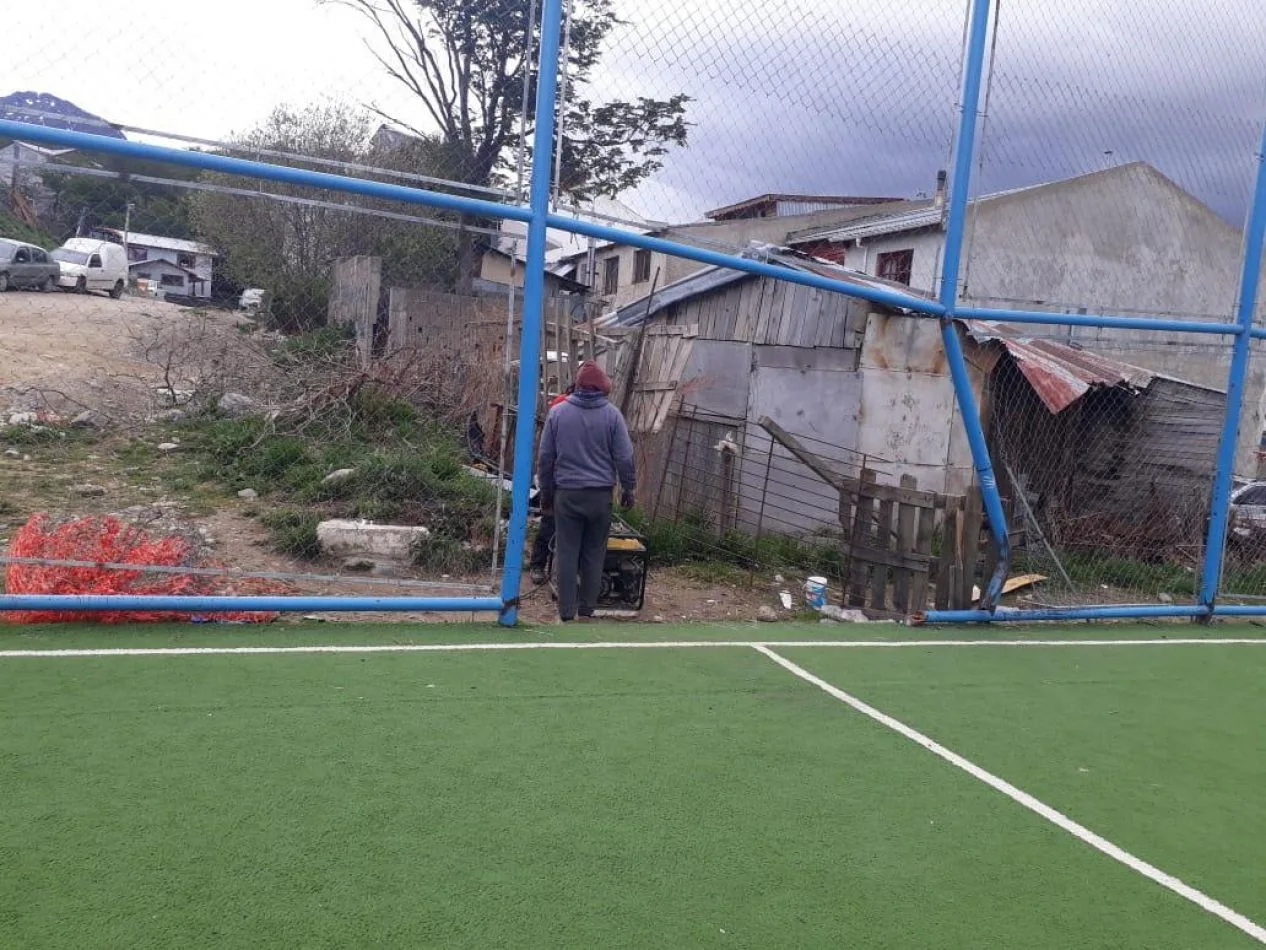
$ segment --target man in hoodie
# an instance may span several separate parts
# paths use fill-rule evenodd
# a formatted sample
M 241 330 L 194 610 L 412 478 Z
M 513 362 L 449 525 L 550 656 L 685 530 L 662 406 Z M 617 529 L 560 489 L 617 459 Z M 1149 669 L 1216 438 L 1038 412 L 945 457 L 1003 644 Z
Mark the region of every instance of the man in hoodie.
M 533 583 L 540 586 L 547 582 L 546 569 L 550 545 L 554 538 L 556 525 L 553 508 L 542 505 L 541 519 L 537 534 L 533 544 L 529 566 Z M 549 403 L 550 410 L 564 402 L 576 390 L 573 383 Z
M 586 361 L 577 374 L 574 393 L 548 413 L 539 450 L 538 471 L 544 509 L 552 508 L 555 514 L 555 566 L 558 585 L 558 610 L 562 622 L 591 617 L 597 604 L 612 512 L 612 494 L 618 482 L 621 489 L 621 507 L 633 507 L 635 486 L 635 468 L 632 444 L 623 415 L 607 399 L 612 383 L 597 363 Z

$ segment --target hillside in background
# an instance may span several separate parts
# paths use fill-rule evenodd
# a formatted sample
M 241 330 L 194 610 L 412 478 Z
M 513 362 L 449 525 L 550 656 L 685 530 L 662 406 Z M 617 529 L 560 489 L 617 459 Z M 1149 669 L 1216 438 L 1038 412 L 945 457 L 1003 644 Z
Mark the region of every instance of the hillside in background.
M 50 250 L 58 244 L 57 240 L 50 234 L 40 229 L 29 226 L 15 216 L 0 203 L 0 237 L 27 242 Z
M 0 119 L 21 122 L 122 139 L 124 134 L 107 124 L 100 118 L 59 97 L 46 93 L 27 91 L 19 91 L 0 98 Z

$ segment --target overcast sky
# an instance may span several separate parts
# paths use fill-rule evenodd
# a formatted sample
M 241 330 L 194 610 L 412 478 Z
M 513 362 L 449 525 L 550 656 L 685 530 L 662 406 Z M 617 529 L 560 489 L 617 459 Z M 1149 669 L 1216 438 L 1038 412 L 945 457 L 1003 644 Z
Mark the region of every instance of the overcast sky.
M 690 94 L 691 146 L 668 157 L 664 172 L 626 200 L 648 217 L 688 221 L 707 209 L 767 191 L 909 195 L 933 189 L 936 170 L 948 164 L 966 0 L 617 0 L 627 25 L 618 29 L 596 78 L 594 97 Z M 1237 223 L 1247 202 L 1259 130 L 1266 117 L 1266 18 L 1255 0 L 1002 0 L 981 168 L 975 187 L 978 193 L 1079 174 L 1131 159 L 1148 160 Z M 215 0 L 194 5 L 150 0 L 59 0 L 55 11 L 43 4 L 4 5 L 0 95 L 23 88 L 52 93 L 113 121 L 216 139 L 248 128 L 280 103 L 306 103 L 332 97 L 370 103 L 419 124 L 422 109 L 385 76 L 362 45 L 363 29 L 352 12 L 306 0 Z

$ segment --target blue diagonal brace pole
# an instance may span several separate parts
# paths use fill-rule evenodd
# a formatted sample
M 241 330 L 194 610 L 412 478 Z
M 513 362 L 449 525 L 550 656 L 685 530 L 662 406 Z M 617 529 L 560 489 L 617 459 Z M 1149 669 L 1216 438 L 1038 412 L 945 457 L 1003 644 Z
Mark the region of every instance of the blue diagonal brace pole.
M 946 312 L 941 318 L 942 338 L 952 381 L 966 432 L 991 533 L 998 550 L 997 569 L 985 588 L 980 603 L 981 610 L 990 611 L 997 605 L 1009 566 L 1010 554 L 1007 523 L 963 349 L 954 318 L 963 252 L 968 203 L 990 17 L 990 0 L 972 0 L 962 85 L 961 108 L 947 208 L 946 231 L 939 299 Z
M 551 157 L 554 153 L 555 115 L 563 4 L 562 0 L 543 0 L 529 200 L 531 213 L 527 235 L 516 425 L 514 450 L 512 502 L 502 581 L 502 599 L 506 606 L 499 619 L 506 626 L 517 624 L 517 609 L 527 535 L 529 489 L 533 474 L 541 333 L 544 306 L 547 226 L 551 187 Z
M 1266 126 L 1259 147 L 1255 188 L 1247 225 L 1236 316 L 1238 333 L 1234 341 L 1228 379 L 1225 413 L 1216 462 L 1199 595 L 1200 603 L 1210 609 L 1214 604 L 1220 587 L 1224 560 L 1238 433 L 1250 360 L 1252 333 L 1260 280 L 1264 242 L 1266 238 Z

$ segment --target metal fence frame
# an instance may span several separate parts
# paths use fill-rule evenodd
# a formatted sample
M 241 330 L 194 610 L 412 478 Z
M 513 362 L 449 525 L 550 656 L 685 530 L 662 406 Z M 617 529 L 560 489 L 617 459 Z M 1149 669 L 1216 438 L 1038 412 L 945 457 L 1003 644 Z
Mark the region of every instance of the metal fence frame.
M 1224 561 L 1236 439 L 1253 338 L 1266 338 L 1266 329 L 1253 326 L 1266 225 L 1266 127 L 1259 152 L 1253 197 L 1246 228 L 1237 313 L 1234 322 L 1195 322 L 1098 314 L 1070 314 L 959 306 L 958 287 L 991 21 L 997 0 L 968 0 L 968 20 L 953 165 L 948 192 L 944 261 L 937 301 L 886 289 L 860 286 L 551 212 L 551 161 L 534 161 L 526 206 L 213 154 L 180 150 L 14 121 L 0 121 L 0 136 L 48 145 L 135 158 L 430 207 L 487 218 L 520 221 L 528 226 L 511 514 L 499 597 L 313 597 L 0 595 L 0 610 L 365 611 L 424 611 L 495 612 L 504 625 L 515 625 L 527 532 L 529 487 L 533 469 L 534 422 L 544 293 L 547 227 L 885 304 L 940 321 L 949 368 L 999 561 L 977 610 L 929 611 L 915 618 L 927 622 L 971 622 L 1233 616 L 1266 616 L 1266 607 L 1217 604 Z M 1084 607 L 1026 611 L 996 607 L 1009 564 L 1006 518 L 961 345 L 952 323 L 956 317 L 991 322 L 1110 327 L 1231 336 L 1234 340 L 1197 603 L 1190 605 Z M 533 155 L 552 156 L 565 0 L 541 0 L 541 37 L 535 105 Z

